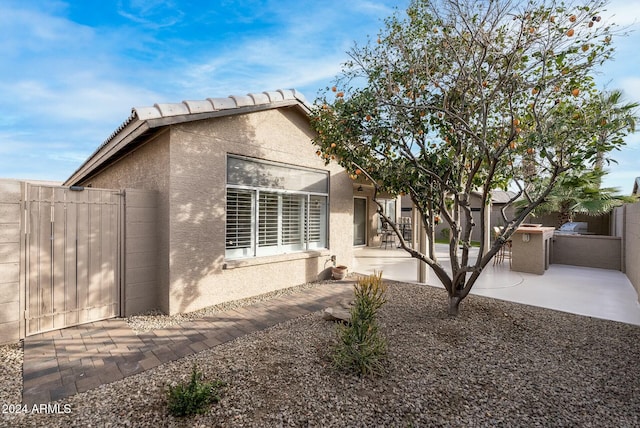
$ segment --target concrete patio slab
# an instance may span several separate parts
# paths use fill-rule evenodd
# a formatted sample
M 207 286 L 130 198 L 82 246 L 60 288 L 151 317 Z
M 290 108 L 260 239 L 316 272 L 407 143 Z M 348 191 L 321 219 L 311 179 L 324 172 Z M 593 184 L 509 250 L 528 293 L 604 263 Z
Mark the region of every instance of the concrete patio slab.
M 640 325 L 640 307 L 637 294 L 625 274 L 619 271 L 552 264 L 544 275 L 529 274 L 510 270 L 508 260 L 501 263 L 487 266 L 471 292 L 473 294 L 598 318 Z M 352 271 L 365 274 L 382 271 L 384 278 L 398 281 L 416 283 L 418 262 L 401 249 L 359 248 L 354 253 L 353 267 Z M 436 250 L 440 263 L 450 271 L 448 245 L 437 244 Z M 436 276 L 430 271 L 427 284 L 432 286 L 443 287 Z

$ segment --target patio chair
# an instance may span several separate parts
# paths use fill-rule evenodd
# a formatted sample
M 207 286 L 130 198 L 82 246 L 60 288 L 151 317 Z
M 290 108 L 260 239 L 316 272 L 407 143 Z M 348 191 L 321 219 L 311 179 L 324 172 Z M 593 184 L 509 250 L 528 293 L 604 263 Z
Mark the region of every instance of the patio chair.
M 402 236 L 408 246 L 411 247 L 413 246 L 413 237 L 412 226 L 410 217 L 401 217 L 401 221 L 400 225 Z M 398 246 L 399 248 L 399 243 Z
M 503 243 L 503 244 L 499 250 L 494 257 L 493 262 L 494 265 L 504 262 L 505 259 L 508 259 L 510 267 L 512 266 L 512 243 L 510 239 Z M 497 240 L 500 235 L 502 231 L 502 227 L 493 227 L 494 236 L 494 240 Z
M 382 228 L 380 231 L 381 238 L 381 242 L 380 246 L 382 247 L 384 244 L 384 249 L 386 249 L 388 244 L 391 244 L 391 248 L 393 248 L 395 244 L 395 232 L 391 229 L 389 228 L 387 222 L 383 223 Z

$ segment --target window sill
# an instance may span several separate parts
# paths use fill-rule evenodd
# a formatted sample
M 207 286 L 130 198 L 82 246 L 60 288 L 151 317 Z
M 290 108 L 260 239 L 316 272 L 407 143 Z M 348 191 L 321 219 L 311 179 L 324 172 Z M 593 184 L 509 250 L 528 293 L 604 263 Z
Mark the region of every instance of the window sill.
M 284 262 L 321 257 L 330 255 L 330 249 L 319 249 L 309 251 L 275 255 L 271 256 L 266 256 L 238 259 L 226 260 L 223 266 L 223 270 L 229 270 L 239 268 Z

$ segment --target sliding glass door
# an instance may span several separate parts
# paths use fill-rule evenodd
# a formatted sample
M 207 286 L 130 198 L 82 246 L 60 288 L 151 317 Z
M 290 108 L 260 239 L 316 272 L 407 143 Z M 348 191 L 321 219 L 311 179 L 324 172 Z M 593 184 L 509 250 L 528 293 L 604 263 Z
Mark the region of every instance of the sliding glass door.
M 366 198 L 354 198 L 353 222 L 354 222 L 354 239 L 353 246 L 366 245 L 367 215 L 367 203 Z

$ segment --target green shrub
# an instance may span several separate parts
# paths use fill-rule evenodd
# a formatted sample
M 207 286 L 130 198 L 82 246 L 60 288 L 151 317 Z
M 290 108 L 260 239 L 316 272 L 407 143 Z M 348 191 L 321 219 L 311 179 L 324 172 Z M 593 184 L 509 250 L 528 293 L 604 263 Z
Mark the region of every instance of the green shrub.
M 169 386 L 168 395 L 168 409 L 171 415 L 176 416 L 186 416 L 205 412 L 209 404 L 216 403 L 220 400 L 220 389 L 226 384 L 220 381 L 210 382 L 203 382 L 202 372 L 198 372 L 197 368 L 194 364 L 191 376 L 190 382 L 186 384 L 181 384 L 174 386 Z
M 338 325 L 337 330 L 338 341 L 333 354 L 333 363 L 337 368 L 355 372 L 361 376 L 383 374 L 387 347 L 386 341 L 379 332 L 376 317 L 378 311 L 386 301 L 385 297 L 386 287 L 382 282 L 381 273 L 377 273 L 361 279 L 354 287 L 355 299 L 354 305 L 351 309 L 351 322 L 345 325 Z

